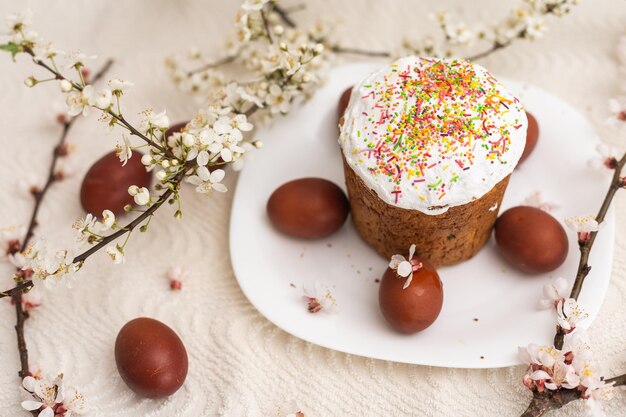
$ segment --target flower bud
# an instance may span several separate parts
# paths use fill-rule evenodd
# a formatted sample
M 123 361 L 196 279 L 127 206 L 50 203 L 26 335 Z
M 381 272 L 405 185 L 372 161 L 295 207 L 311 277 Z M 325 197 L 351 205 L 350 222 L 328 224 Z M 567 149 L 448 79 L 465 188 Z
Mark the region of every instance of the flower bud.
M 279 25 L 276 25 L 274 28 L 274 33 L 279 36 L 280 36 L 284 33 L 284 29 L 283 26 Z
M 152 164 L 153 163 L 153 159 L 151 155 L 149 154 L 144 154 L 141 159 L 142 164 L 146 166 L 148 166 Z
M 24 84 L 28 87 L 33 87 L 39 82 L 32 76 L 30 76 L 24 80 Z
M 128 189 L 128 191 L 129 195 L 133 196 L 137 195 L 139 191 L 139 187 L 136 185 L 131 185 Z
M 167 177 L 167 173 L 164 170 L 160 170 L 155 174 L 158 180 L 162 181 Z
M 61 91 L 66 93 L 72 91 L 73 87 L 71 83 L 67 80 L 65 79 L 60 81 L 60 85 Z

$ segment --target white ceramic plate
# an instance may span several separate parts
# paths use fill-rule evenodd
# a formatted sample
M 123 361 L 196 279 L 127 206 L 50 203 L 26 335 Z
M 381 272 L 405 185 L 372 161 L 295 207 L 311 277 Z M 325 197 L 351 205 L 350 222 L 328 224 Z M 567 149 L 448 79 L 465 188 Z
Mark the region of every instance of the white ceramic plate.
M 273 323 L 297 337 L 325 347 L 353 354 L 392 361 L 437 366 L 469 368 L 503 367 L 518 364 L 517 347 L 531 343 L 551 344 L 555 325 L 550 311 L 540 311 L 535 308 L 545 283 L 559 276 L 566 277 L 572 285 L 578 261 L 578 250 L 573 232 L 567 261 L 553 273 L 530 277 L 517 272 L 500 258 L 492 240 L 475 258 L 456 266 L 440 268 L 439 273 L 444 285 L 444 305 L 438 320 L 423 332 L 409 336 L 396 333 L 387 324 L 379 312 L 377 279 L 382 276 L 388 261 L 380 257 L 359 238 L 350 219 L 336 234 L 318 241 L 297 240 L 276 233 L 266 217 L 266 203 L 273 190 L 289 180 L 312 176 L 326 178 L 345 188 L 340 155 L 337 143 L 336 110 L 340 93 L 380 64 L 350 64 L 333 70 L 326 85 L 308 103 L 276 121 L 274 127 L 257 132 L 265 145 L 245 167 L 239 178 L 233 204 L 230 229 L 230 248 L 233 266 L 240 286 L 252 304 Z M 609 180 L 606 174 L 593 172 L 587 164 L 598 142 L 590 124 L 566 102 L 540 89 L 519 82 L 504 80 L 506 85 L 538 120 L 541 132 L 534 154 L 513 174 L 501 210 L 520 204 L 533 192 L 540 191 L 546 202 L 559 206 L 551 213 L 560 221 L 571 215 L 596 213 Z M 611 210 L 596 243 L 589 262 L 593 267 L 579 300 L 591 315 L 583 326 L 588 326 L 600 309 L 609 282 L 614 240 L 614 216 Z M 338 314 L 308 313 L 303 297 L 302 285 L 311 285 L 317 280 L 331 288 L 339 306 Z

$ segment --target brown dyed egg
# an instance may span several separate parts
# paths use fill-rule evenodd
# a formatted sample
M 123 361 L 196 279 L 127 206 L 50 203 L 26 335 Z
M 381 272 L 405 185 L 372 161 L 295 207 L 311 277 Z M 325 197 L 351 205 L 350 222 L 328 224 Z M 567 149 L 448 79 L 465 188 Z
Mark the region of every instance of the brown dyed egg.
M 180 338 L 171 328 L 157 320 L 149 318 L 141 317 L 130 321 L 120 330 L 115 343 L 115 357 L 117 368 L 121 377 L 131 390 L 142 397 L 153 398 L 160 398 L 168 396 L 176 392 L 184 383 L 188 370 L 188 358 L 186 350 Z
M 566 232 L 559 222 L 549 214 L 537 208 L 528 206 L 518 206 L 505 211 L 497 220 L 494 227 L 496 243 L 500 253 L 511 265 L 524 272 L 532 274 L 549 272 L 559 267 L 566 259 L 568 252 L 568 240 Z
M 379 291 L 379 306 L 384 317 L 391 326 L 396 330 L 403 333 L 415 333 L 423 330 L 430 326 L 437 318 L 442 308 L 443 300 L 443 285 L 436 270 L 429 262 L 422 260 L 422 267 L 413 273 L 413 277 L 409 286 L 403 289 L 406 279 L 398 275 L 395 270 L 388 268 L 381 281 Z
M 539 130 L 538 124 L 536 119 L 533 115 L 528 112 L 526 112 L 528 123 L 526 142 L 524 150 L 519 160 L 518 165 L 525 161 L 528 157 L 533 151 L 536 145 L 538 140 Z
M 142 187 L 150 187 L 152 174 L 146 171 L 145 167 L 141 162 L 142 152 L 135 151 L 124 167 L 114 151 L 105 155 L 93 164 L 86 174 L 81 185 L 80 196 L 81 204 L 85 211 L 99 217 L 103 210 L 107 209 L 118 215 L 124 213 L 124 205 L 133 204 L 133 197 L 128 194 L 128 186 L 135 185 Z
M 337 110 L 338 112 L 338 119 L 340 119 L 343 115 L 349 103 L 353 87 L 348 87 L 342 94 L 339 101 Z
M 274 191 L 267 202 L 267 213 L 270 220 L 276 229 L 285 234 L 295 237 L 307 239 L 317 239 L 331 234 L 338 230 L 344 223 L 349 211 L 349 204 L 344 192 L 336 184 L 321 178 L 302 178 L 285 183 Z

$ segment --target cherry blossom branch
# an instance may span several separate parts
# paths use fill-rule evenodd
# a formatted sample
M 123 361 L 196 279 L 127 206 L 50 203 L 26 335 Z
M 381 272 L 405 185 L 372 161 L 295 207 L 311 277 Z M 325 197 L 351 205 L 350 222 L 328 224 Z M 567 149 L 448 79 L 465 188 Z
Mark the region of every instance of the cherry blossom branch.
M 569 298 L 578 299 L 585 280 L 591 269 L 588 263 L 589 256 L 598 232 L 590 232 L 589 238 L 584 240 L 579 240 L 580 258 L 575 280 Z M 617 190 L 624 187 L 623 180 L 620 176 L 626 162 L 626 152 L 619 161 L 615 160 L 613 177 L 607 193 L 595 219 L 599 225 L 603 222 Z M 565 334 L 560 326 L 558 326 L 554 341 L 554 346 L 558 349 L 562 349 Z
M 157 200 L 147 210 L 116 232 L 103 238 L 100 242 L 96 244 L 92 247 L 73 258 L 72 264 L 81 264 L 92 255 L 107 246 L 108 244 L 122 236 L 133 231 L 138 226 L 151 216 L 168 200 L 177 189 L 183 176 L 182 173 L 167 190 L 161 194 Z M 8 296 L 12 294 L 20 293 L 25 290 L 32 288 L 34 284 L 32 280 L 27 280 L 8 290 L 0 292 L 0 298 Z
M 23 252 L 26 248 L 32 237 L 37 224 L 37 219 L 40 207 L 48 191 L 52 185 L 58 178 L 55 172 L 58 160 L 62 155 L 67 136 L 77 118 L 74 117 L 69 119 L 64 119 L 62 132 L 58 141 L 52 152 L 52 159 L 48 171 L 48 176 L 45 184 L 42 189 L 34 193 L 35 202 L 26 233 L 23 240 L 19 251 Z M 16 323 L 15 328 L 20 359 L 20 367 L 19 376 L 22 378 L 26 377 L 29 373 L 28 352 L 24 332 L 24 324 L 28 316 L 22 305 L 22 293 L 32 287 L 32 283 L 25 282 L 20 284 L 13 289 L 6 292 L 0 293 L 0 298 L 10 296 L 15 307 L 16 315 Z M 114 63 L 109 59 L 93 78 L 94 83 L 100 80 Z
M 139 216 L 116 232 L 102 239 L 100 242 L 84 252 L 75 257 L 72 262 L 81 264 L 92 255 L 106 246 L 113 241 L 126 234 L 132 232 L 135 228 L 143 223 L 147 219 L 153 215 L 169 198 L 175 191 L 180 184 L 182 178 L 182 174 L 174 184 L 159 196 L 158 200 Z
M 121 113 L 116 113 L 110 109 L 98 109 L 111 116 L 129 130 L 132 135 L 136 136 L 154 148 L 159 150 L 164 154 L 173 159 L 178 159 L 167 149 L 140 132 L 125 119 Z M 23 51 L 31 56 L 35 64 L 45 69 L 53 75 L 56 79 L 61 81 L 65 80 L 71 83 L 72 87 L 79 91 L 83 91 L 84 87 L 68 79 L 57 70 L 51 67 L 40 59 L 38 59 L 32 49 L 25 47 Z

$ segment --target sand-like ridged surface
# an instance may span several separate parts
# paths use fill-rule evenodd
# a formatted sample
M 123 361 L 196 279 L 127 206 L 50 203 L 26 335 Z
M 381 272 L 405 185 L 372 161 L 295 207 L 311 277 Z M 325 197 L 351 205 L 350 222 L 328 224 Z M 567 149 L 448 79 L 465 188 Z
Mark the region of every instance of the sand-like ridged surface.
M 188 190 L 184 194 L 185 220 L 176 223 L 167 208 L 152 222 L 149 234 L 135 234 L 128 249 L 128 263 L 114 267 L 103 255 L 93 257 L 85 267 L 74 290 L 61 289 L 45 294 L 44 305 L 35 311 L 26 331 L 32 366 L 50 373 L 63 372 L 68 382 L 80 387 L 88 397 L 93 416 L 121 417 L 282 416 L 294 411 L 287 406 L 295 400 L 309 416 L 517 416 L 525 407 L 529 393 L 521 384 L 523 369 L 475 370 L 444 369 L 388 363 L 334 352 L 301 341 L 274 327 L 247 302 L 233 276 L 228 253 L 228 224 L 232 193 L 207 199 Z M 215 52 L 231 26 L 238 1 L 142 0 L 124 2 L 48 0 L 30 3 L 35 12 L 36 29 L 63 50 L 76 49 L 118 59 L 110 75 L 132 80 L 137 85 L 123 101 L 129 118 L 146 107 L 167 108 L 173 122 L 193 114 L 193 100 L 177 92 L 167 79 L 162 63 L 166 54 L 194 45 Z M 613 0 L 587 0 L 565 19 L 549 19 L 549 33 L 536 43 L 521 42 L 480 62 L 497 75 L 530 82 L 566 99 L 591 119 L 602 138 L 624 149 L 624 139 L 605 125 L 607 99 L 617 94 L 616 40 L 625 33 L 626 3 Z M 52 142 L 57 140 L 54 103 L 62 102 L 55 86 L 49 85 L 27 90 L 21 81 L 35 70 L 22 57 L 15 66 L 8 55 L 0 55 L 0 226 L 26 222 L 31 202 L 17 196 L 14 183 L 23 171 L 43 176 Z M 440 8 L 466 14 L 468 23 L 502 15 L 510 2 L 487 0 L 467 2 L 462 0 L 382 2 L 317 0 L 294 18 L 311 23 L 317 15 L 339 20 L 338 36 L 346 45 L 375 49 L 396 47 L 403 36 L 417 36 L 435 28 L 426 16 Z M 113 358 L 113 344 L 119 328 L 127 321 L 141 315 L 154 317 L 170 325 L 182 338 L 189 352 L 190 372 L 183 389 L 167 400 L 138 400 L 118 377 Z M 115 135 L 106 136 L 94 116 L 76 125 L 69 139 L 78 145 L 72 159 L 77 175 L 52 189 L 41 213 L 42 226 L 37 232 L 62 248 L 74 238 L 70 223 L 82 214 L 77 198 L 81 177 L 93 161 L 114 146 Z M 618 196 L 618 234 L 612 283 L 603 308 L 590 332 L 598 357 L 602 359 L 608 376 L 626 372 L 626 304 L 626 224 L 624 195 Z M 13 309 L 4 299 L 0 303 L 0 416 L 27 415 L 20 410 Z M 191 272 L 181 292 L 171 293 L 164 273 L 171 265 L 187 265 Z M 605 407 L 609 416 L 619 416 L 626 408 L 626 395 L 621 393 Z M 0 16 L 23 7 L 21 0 L 5 0 L 0 3 Z M 582 403 L 551 414 L 556 417 L 582 415 Z M 0 266 L 2 288 L 9 285 L 10 267 Z M 226 181 L 230 188 L 235 187 L 235 176 Z

